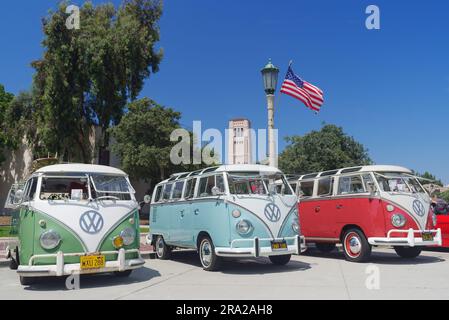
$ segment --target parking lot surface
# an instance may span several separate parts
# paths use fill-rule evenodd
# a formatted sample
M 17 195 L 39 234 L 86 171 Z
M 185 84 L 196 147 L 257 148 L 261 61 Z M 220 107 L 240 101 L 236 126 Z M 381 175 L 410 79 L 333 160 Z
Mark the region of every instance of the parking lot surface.
M 372 263 L 358 264 L 345 261 L 341 252 L 335 251 L 326 255 L 312 249 L 300 256 L 294 256 L 287 266 L 274 266 L 266 258 L 225 261 L 221 272 L 206 272 L 202 270 L 196 253 L 192 251 L 182 251 L 173 253 L 172 259 L 167 261 L 148 259 L 144 267 L 134 271 L 129 278 L 119 278 L 109 274 L 81 276 L 78 290 L 67 290 L 64 278 L 42 278 L 31 286 L 21 286 L 16 272 L 6 267 L 0 267 L 0 299 L 185 299 L 449 299 L 449 251 L 424 251 L 420 257 L 410 260 L 399 258 L 391 249 L 373 250 Z

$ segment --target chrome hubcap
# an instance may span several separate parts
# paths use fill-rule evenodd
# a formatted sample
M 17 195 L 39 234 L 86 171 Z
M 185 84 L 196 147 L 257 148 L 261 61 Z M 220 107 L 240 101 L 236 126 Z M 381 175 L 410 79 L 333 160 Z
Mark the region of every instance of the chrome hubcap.
M 212 258 L 212 251 L 210 243 L 208 241 L 204 241 L 202 244 L 201 249 L 200 251 L 202 264 L 206 267 L 210 265 Z
M 352 236 L 349 240 L 349 248 L 352 253 L 357 255 L 358 254 L 360 253 L 361 249 L 361 245 L 360 241 L 357 236 Z

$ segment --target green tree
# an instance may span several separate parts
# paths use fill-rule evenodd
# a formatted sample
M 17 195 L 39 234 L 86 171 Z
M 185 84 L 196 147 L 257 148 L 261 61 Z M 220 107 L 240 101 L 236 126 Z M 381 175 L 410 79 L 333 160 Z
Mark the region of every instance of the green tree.
M 328 124 L 323 126 L 320 131 L 313 131 L 303 136 L 295 136 L 287 137 L 286 140 L 289 144 L 279 156 L 279 166 L 284 172 L 294 174 L 301 174 L 320 171 L 329 170 L 345 167 L 371 164 L 372 162 L 369 156 L 366 148 L 352 137 L 345 134 L 342 128 L 337 126 Z
M 179 121 L 181 114 L 173 109 L 164 107 L 160 105 L 148 98 L 145 98 L 134 101 L 128 105 L 128 111 L 122 118 L 119 124 L 108 129 L 114 141 L 111 147 L 111 151 L 120 157 L 122 167 L 132 178 L 142 178 L 151 183 L 163 179 L 171 173 L 173 167 L 170 161 L 170 151 L 174 144 L 170 139 L 170 135 L 172 131 L 180 127 Z
M 444 200 L 449 203 L 449 191 L 444 191 L 446 192 L 443 192 L 439 194 L 438 193 L 438 197 Z
M 10 135 L 10 131 L 7 127 L 8 123 L 5 118 L 6 114 L 9 112 L 10 104 L 14 97 L 14 95 L 5 91 L 4 85 L 0 85 L 0 165 L 4 161 L 6 157 L 5 152 L 14 148 L 14 136 Z
M 43 21 L 44 39 L 42 43 L 45 50 L 42 58 L 32 64 L 36 71 L 34 78 L 34 104 L 39 114 L 35 116 L 37 131 L 42 146 L 48 151 L 62 155 L 67 160 L 88 162 L 92 158 L 90 141 L 94 124 L 101 128 L 101 144 L 106 147 L 109 140 L 107 128 L 118 123 L 123 114 L 126 103 L 136 99 L 143 86 L 144 80 L 158 70 L 163 52 L 154 48 L 159 39 L 159 31 L 158 22 L 162 12 L 162 3 L 157 0 L 125 0 L 117 10 L 111 3 L 95 6 L 90 2 L 86 2 L 80 9 L 80 29 L 68 29 L 65 25 L 68 16 L 65 12 L 68 2 L 62 2 L 57 11 L 50 13 Z

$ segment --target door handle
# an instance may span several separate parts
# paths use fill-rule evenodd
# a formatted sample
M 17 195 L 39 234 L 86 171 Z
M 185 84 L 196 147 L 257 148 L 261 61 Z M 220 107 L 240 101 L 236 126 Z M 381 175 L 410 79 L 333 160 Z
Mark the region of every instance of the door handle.
M 199 213 L 199 209 L 195 209 L 194 212 L 195 215 L 198 215 Z
M 344 208 L 343 207 L 343 205 L 340 204 L 335 207 L 338 209 Z
M 316 213 L 320 211 L 320 206 L 316 206 L 318 207 L 315 207 L 315 211 Z
M 184 217 L 184 210 L 180 210 L 181 217 Z

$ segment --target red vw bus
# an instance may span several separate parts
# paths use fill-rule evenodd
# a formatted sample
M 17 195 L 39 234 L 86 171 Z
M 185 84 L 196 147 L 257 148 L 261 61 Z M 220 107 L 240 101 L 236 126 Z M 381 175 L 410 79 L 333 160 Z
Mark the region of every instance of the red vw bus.
M 328 252 L 334 249 L 337 243 L 341 243 L 347 260 L 355 262 L 368 261 L 373 246 L 392 246 L 398 255 L 405 258 L 413 258 L 419 255 L 423 246 L 441 246 L 442 242 L 441 230 L 436 228 L 436 218 L 431 209 L 431 199 L 416 177 L 406 168 L 396 166 L 375 165 L 346 168 L 304 175 L 299 177 L 296 181 L 296 190 L 299 197 L 298 207 L 301 230 L 307 242 L 314 243 L 320 251 Z

